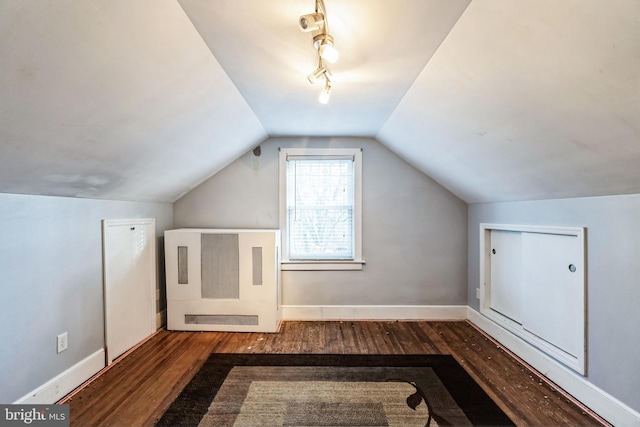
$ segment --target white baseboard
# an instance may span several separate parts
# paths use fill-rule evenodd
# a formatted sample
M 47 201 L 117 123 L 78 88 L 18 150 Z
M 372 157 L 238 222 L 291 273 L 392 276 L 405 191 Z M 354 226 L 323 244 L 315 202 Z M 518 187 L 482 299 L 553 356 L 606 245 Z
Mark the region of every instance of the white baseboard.
M 282 320 L 289 320 L 467 320 L 467 306 L 391 306 L 359 306 L 341 305 L 332 306 L 298 305 L 282 305 Z
M 105 367 L 105 352 L 103 348 L 94 353 L 60 374 L 16 401 L 15 404 L 53 404 L 61 399 Z
M 484 316 L 476 310 L 468 307 L 468 320 L 477 326 L 550 380 L 607 421 L 615 426 L 640 426 L 640 414 L 615 398 L 592 384 L 587 379 L 561 364 L 518 337 Z

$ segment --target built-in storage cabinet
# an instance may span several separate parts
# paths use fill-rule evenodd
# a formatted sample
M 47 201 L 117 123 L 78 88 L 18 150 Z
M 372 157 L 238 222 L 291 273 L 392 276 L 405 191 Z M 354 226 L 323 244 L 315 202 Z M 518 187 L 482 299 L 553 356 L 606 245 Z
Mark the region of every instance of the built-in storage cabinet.
M 586 373 L 585 259 L 584 229 L 577 227 L 546 227 L 488 224 L 481 224 L 481 286 L 480 299 L 481 313 L 544 352 L 582 374 Z
M 167 282 L 167 329 L 172 330 L 257 332 L 277 332 L 281 320 L 280 295 L 280 230 L 177 229 L 165 231 L 165 255 Z

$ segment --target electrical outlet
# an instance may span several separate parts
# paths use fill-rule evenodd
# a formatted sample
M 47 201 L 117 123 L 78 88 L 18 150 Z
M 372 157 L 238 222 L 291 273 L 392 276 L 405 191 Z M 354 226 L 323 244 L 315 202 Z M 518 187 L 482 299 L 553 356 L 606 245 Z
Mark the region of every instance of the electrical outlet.
M 64 351 L 68 348 L 68 334 L 69 333 L 65 332 L 57 336 L 57 353 L 60 353 Z
M 476 298 L 479 299 L 480 299 L 480 288 L 476 288 Z

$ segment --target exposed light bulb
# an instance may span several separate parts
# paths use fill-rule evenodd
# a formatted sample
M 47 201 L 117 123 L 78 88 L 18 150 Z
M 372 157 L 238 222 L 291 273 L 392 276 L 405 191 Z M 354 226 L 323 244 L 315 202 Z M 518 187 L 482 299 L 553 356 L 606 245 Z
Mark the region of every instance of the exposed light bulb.
M 319 48 L 319 53 L 321 57 L 325 60 L 330 63 L 334 63 L 338 60 L 339 56 L 338 50 L 334 48 L 332 44 L 326 43 L 322 43 Z
M 327 79 L 324 87 L 320 94 L 319 98 L 319 102 L 322 104 L 327 104 L 329 99 L 331 90 L 331 86 L 329 80 Z

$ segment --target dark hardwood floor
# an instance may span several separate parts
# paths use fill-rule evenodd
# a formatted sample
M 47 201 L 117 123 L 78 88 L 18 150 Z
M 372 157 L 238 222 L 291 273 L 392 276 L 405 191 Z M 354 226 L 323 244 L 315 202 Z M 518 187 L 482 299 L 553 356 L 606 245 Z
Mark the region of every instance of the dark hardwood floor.
M 338 354 L 451 354 L 517 425 L 526 426 L 599 426 L 604 425 L 586 410 L 573 403 L 564 393 L 547 383 L 467 322 L 341 321 L 308 322 L 288 321 L 283 323 L 279 333 L 170 332 L 163 329 L 142 345 L 113 364 L 90 382 L 61 401 L 70 404 L 71 426 L 140 426 L 153 425 L 198 370 L 211 352 L 226 353 L 315 353 Z

